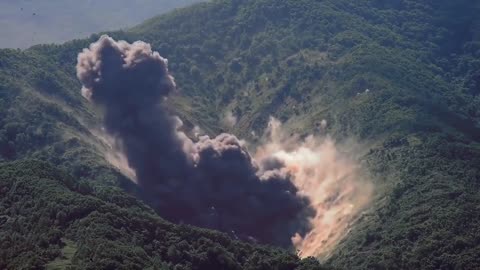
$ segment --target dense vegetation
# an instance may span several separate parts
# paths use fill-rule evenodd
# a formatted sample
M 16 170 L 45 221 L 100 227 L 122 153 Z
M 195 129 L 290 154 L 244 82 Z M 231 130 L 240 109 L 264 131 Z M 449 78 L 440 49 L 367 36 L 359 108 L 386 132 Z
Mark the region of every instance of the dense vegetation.
M 221 112 L 232 111 L 239 121 L 232 131 L 243 137 L 249 137 L 252 130 L 261 133 L 269 116 L 273 115 L 285 122 L 290 129 L 304 134 L 315 132 L 320 121 L 327 120 L 327 131 L 338 139 L 355 137 L 370 148 L 361 160 L 371 173 L 377 192 L 372 205 L 328 260 L 335 267 L 357 269 L 480 269 L 480 214 L 478 207 L 480 200 L 480 34 L 480 5 L 477 1 L 389 0 L 219 0 L 176 11 L 153 19 L 129 31 L 111 33 L 113 37 L 133 41 L 141 38 L 167 57 L 181 92 L 171 102 L 183 119 L 213 134 L 221 130 Z M 99 36 L 93 36 L 87 40 L 78 40 L 62 45 L 36 46 L 26 51 L 0 50 L 0 155 L 6 161 L 28 158 L 42 159 L 66 170 L 75 180 L 70 184 L 61 184 L 60 177 L 52 177 L 56 187 L 71 198 L 64 203 L 76 206 L 76 200 L 87 200 L 100 209 L 75 218 L 65 225 L 58 225 L 30 236 L 35 247 L 23 248 L 37 254 L 39 265 L 54 260 L 62 249 L 76 250 L 70 263 L 82 265 L 95 245 L 112 245 L 118 240 L 117 249 L 101 248 L 116 254 L 100 254 L 111 263 L 128 261 L 140 267 L 153 266 L 155 261 L 178 263 L 153 247 L 155 232 L 134 228 L 109 237 L 108 220 L 132 220 L 124 217 L 138 211 L 139 219 L 166 224 L 116 186 L 135 192 L 126 179 L 109 167 L 98 152 L 104 146 L 85 128 L 96 124 L 96 114 L 80 97 L 74 71 L 77 53 Z M 246 268 L 245 251 L 254 248 L 215 234 L 209 239 L 221 248 L 221 253 L 242 267 Z M 289 262 L 300 267 L 296 257 L 256 246 L 264 261 L 272 254 L 280 254 L 283 269 L 291 269 Z M 26 167 L 41 167 L 48 171 L 54 169 L 37 163 L 14 162 L 3 165 L 0 171 L 27 171 Z M 184 226 L 163 225 L 179 240 L 200 232 Z M 39 200 L 49 188 L 34 181 L 33 187 L 39 195 L 33 198 L 17 193 L 19 201 Z M 4 264 L 28 263 L 23 251 L 13 260 L 7 254 L 2 256 Z M 94 236 L 91 245 L 80 236 L 89 228 Z M 17 178 L 1 176 L 9 191 Z M 197 249 L 205 242 L 187 243 L 186 250 Z M 27 231 L 40 232 L 26 228 L 15 237 L 28 237 Z M 92 193 L 82 194 L 76 186 L 81 184 Z M 42 250 L 43 238 L 53 242 Z M 112 213 L 101 212 L 102 207 L 113 207 Z M 195 254 L 183 263 L 197 262 Z M 36 179 L 33 171 L 22 179 Z M 47 222 L 56 222 L 56 211 Z M 0 225 L 0 231 L 8 232 L 8 227 Z M 170 244 L 161 243 L 169 252 Z
M 52 59 L 32 51 L 2 50 L 0 58 L 0 104 L 0 162 L 0 219 L 0 269 L 218 269 L 322 269 L 316 260 L 310 259 L 301 261 L 295 255 L 269 247 L 254 246 L 233 240 L 220 233 L 167 223 L 141 202 L 124 191 L 135 194 L 135 186 L 127 179 L 108 165 L 100 151 L 107 147 L 86 128 L 95 126 L 96 113 L 78 94 L 79 85 L 74 77 L 58 68 Z
M 254 246 L 231 239 L 217 232 L 193 228 L 183 225 L 175 225 L 165 222 L 137 200 L 124 194 L 114 197 L 106 197 L 101 195 L 86 183 L 81 182 L 45 163 L 34 161 L 22 161 L 0 165 L 0 192 L 1 196 L 0 221 L 1 230 L 0 269 L 53 269 L 160 269 L 316 269 L 322 269 L 316 260 L 310 259 L 300 261 L 298 257 L 272 248 Z

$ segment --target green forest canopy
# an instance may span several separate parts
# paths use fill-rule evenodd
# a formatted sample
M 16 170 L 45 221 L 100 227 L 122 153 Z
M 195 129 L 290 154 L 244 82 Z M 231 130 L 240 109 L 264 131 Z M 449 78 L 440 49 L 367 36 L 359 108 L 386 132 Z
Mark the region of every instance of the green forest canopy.
M 221 131 L 219 112 L 232 111 L 239 121 L 232 131 L 242 137 L 249 137 L 251 131 L 262 132 L 270 114 L 280 119 L 292 130 L 304 134 L 313 132 L 318 121 L 327 119 L 329 133 L 339 140 L 353 136 L 373 146 L 361 159 L 373 176 L 378 192 L 369 212 L 360 220 L 326 263 L 342 269 L 475 269 L 480 267 L 479 167 L 480 163 L 480 97 L 480 33 L 479 4 L 475 1 L 423 1 L 271 0 L 243 1 L 235 0 L 201 4 L 154 18 L 130 30 L 110 33 L 113 37 L 130 41 L 145 40 L 167 58 L 181 92 L 171 101 L 180 116 L 188 123 L 199 125 L 212 135 Z M 18 249 L 1 248 L 0 266 L 14 268 L 42 266 L 52 263 L 66 263 L 58 260 L 62 250 L 77 250 L 68 261 L 73 267 L 123 267 L 127 269 L 163 266 L 195 269 L 204 263 L 223 263 L 244 269 L 304 269 L 315 261 L 303 261 L 282 251 L 235 242 L 220 234 L 165 223 L 146 206 L 127 193 L 135 194 L 135 186 L 108 165 L 100 153 L 101 145 L 87 128 L 99 122 L 97 114 L 81 97 L 74 70 L 77 52 L 99 37 L 95 35 L 88 39 L 72 41 L 62 45 L 39 45 L 24 51 L 0 49 L 0 152 L 3 162 L 0 171 L 3 196 L 0 211 L 0 233 L 14 238 L 9 243 L 19 243 Z M 147 225 L 133 226 L 138 223 L 165 224 L 162 231 L 177 240 L 155 244 L 157 233 Z M 52 197 L 80 213 L 71 215 L 60 206 L 46 206 L 44 200 Z M 203 240 L 188 240 L 191 234 L 212 235 Z M 92 250 L 104 251 L 88 263 Z M 26 225 L 14 233 L 15 221 Z M 208 251 L 203 245 L 218 246 L 217 251 Z M 24 159 L 39 159 L 52 165 L 30 161 Z M 69 178 L 71 183 L 64 184 L 60 181 Z

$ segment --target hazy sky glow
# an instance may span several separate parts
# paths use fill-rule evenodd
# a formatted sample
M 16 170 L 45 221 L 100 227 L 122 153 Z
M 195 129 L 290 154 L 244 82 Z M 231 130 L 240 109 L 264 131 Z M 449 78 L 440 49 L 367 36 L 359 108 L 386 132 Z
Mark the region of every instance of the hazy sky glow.
M 181 7 L 202 0 L 100 0 L 0 0 L 0 48 L 25 48 L 35 44 L 50 43 L 58 43 L 77 38 L 87 37 L 89 34 L 101 31 L 114 30 L 135 25 L 146 19 L 173 9 L 177 7 Z

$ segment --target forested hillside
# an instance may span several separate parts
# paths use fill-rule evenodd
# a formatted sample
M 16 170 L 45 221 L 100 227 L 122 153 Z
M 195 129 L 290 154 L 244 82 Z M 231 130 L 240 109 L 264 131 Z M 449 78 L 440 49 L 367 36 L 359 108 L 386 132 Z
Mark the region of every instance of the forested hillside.
M 153 210 L 134 197 L 137 189 L 133 183 L 105 161 L 103 151 L 110 146 L 95 136 L 90 129 L 98 126 L 97 113 L 80 95 L 78 83 L 69 68 L 62 69 L 58 67 L 60 63 L 34 50 L 0 50 L 0 113 L 1 117 L 0 146 L 0 236 L 1 240 L 0 257 L 0 269 L 285 269 L 325 269 L 314 259 L 300 260 L 297 256 L 283 250 L 240 242 L 221 233 L 168 223 L 155 214 Z
M 321 260 L 341 269 L 476 269 L 480 267 L 480 194 L 480 96 L 480 5 L 479 1 L 347 0 L 225 0 L 201 4 L 152 19 L 128 31 L 108 33 L 115 38 L 130 41 L 141 40 L 151 43 L 154 49 L 169 60 L 169 65 L 180 91 L 169 101 L 183 120 L 214 135 L 226 127 L 219 123 L 229 111 L 239 120 L 229 131 L 255 142 L 252 131 L 261 135 L 270 115 L 280 119 L 293 132 L 308 134 L 317 132 L 322 120 L 326 120 L 326 132 L 339 141 L 355 138 L 369 148 L 360 158 L 375 184 L 375 195 L 369 208 L 355 224 L 330 257 Z M 158 249 L 153 242 L 162 240 L 151 227 L 134 226 L 129 216 L 157 224 L 179 239 L 198 233 L 217 244 L 222 257 L 215 252 L 213 263 L 228 263 L 242 269 L 305 269 L 311 260 L 300 263 L 297 258 L 278 251 L 234 242 L 219 234 L 166 224 L 148 208 L 124 191 L 135 194 L 135 186 L 106 162 L 101 153 L 106 146 L 89 131 L 99 123 L 97 112 L 86 103 L 80 94 L 80 86 L 75 77 L 76 55 L 100 36 L 95 35 L 87 40 L 77 40 L 61 45 L 39 45 L 24 51 L 0 50 L 0 141 L 2 194 L 12 194 L 2 198 L 0 233 L 31 239 L 32 247 L 19 247 L 13 260 L 9 250 L 2 246 L 0 267 L 68 262 L 80 268 L 93 249 L 115 244 L 119 253 L 98 255 L 108 260 L 100 268 L 131 263 L 140 268 L 166 263 L 194 269 L 202 261 L 188 251 L 178 260 L 176 245 L 161 243 Z M 60 207 L 43 210 L 42 198 L 51 195 L 73 208 L 78 207 L 81 215 L 59 214 Z M 26 227 L 12 235 L 13 222 L 35 223 L 32 210 L 49 211 L 45 223 L 53 226 Z M 118 219 L 128 221 L 131 228 L 115 228 L 119 234 L 109 233 Z M 33 158 L 48 162 L 68 172 L 67 176 L 48 165 L 31 161 L 14 161 Z M 190 247 L 202 253 L 206 242 L 186 240 Z M 86 211 L 78 200 L 88 201 L 96 211 Z M 266 265 L 254 263 L 254 248 Z M 89 230 L 100 241 L 90 241 L 83 232 Z M 29 251 L 39 258 L 36 262 L 21 259 L 29 256 Z M 34 190 L 23 192 L 15 186 L 25 185 Z M 75 254 L 64 257 L 57 256 L 66 249 Z M 36 178 L 50 179 L 39 182 Z
M 70 176 L 45 163 L 34 161 L 23 161 L 0 165 L 0 185 L 2 213 L 0 217 L 1 240 L 0 268 L 5 269 L 92 269 L 291 269 L 321 269 L 317 261 L 310 259 L 301 261 L 294 255 L 287 254 L 283 251 L 265 247 L 254 246 L 230 239 L 225 235 L 216 232 L 192 228 L 184 225 L 175 225 L 165 222 L 137 200 L 124 194 L 104 196 L 84 182 L 79 182 Z

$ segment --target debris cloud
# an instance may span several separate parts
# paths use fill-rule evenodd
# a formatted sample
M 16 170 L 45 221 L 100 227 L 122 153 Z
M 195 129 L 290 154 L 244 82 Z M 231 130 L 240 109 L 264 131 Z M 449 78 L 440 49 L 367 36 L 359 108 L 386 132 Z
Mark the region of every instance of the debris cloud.
M 169 73 L 167 60 L 152 50 L 148 43 L 116 41 L 105 35 L 99 39 L 78 55 L 77 75 L 83 85 L 82 94 L 89 100 L 103 110 L 103 124 L 113 150 L 107 158 L 116 166 L 123 169 L 142 188 L 145 199 L 164 217 L 170 220 L 224 231 L 235 237 L 288 247 L 294 246 L 301 256 L 327 257 L 335 247 L 348 233 L 352 225 L 367 206 L 373 189 L 357 162 L 351 158 L 329 137 L 318 138 L 313 136 L 304 138 L 286 133 L 279 122 L 272 118 L 261 143 L 251 155 L 247 150 L 246 143 L 233 135 L 225 133 L 213 138 L 201 134 L 199 127 L 193 130 L 195 141 L 189 138 L 182 130 L 183 122 L 164 107 L 170 93 L 176 90 L 174 79 Z M 324 119 L 320 124 L 323 131 L 327 124 Z M 233 123 L 233 114 L 226 117 Z
M 142 189 L 145 197 L 156 209 L 160 215 L 174 222 L 181 222 L 221 230 L 243 239 L 254 239 L 260 242 L 286 246 L 291 245 L 291 237 L 296 234 L 304 237 L 310 229 L 310 221 L 315 215 L 308 198 L 300 193 L 293 180 L 290 171 L 281 161 L 271 158 L 256 162 L 248 152 L 244 142 L 230 134 L 222 134 L 214 138 L 201 135 L 195 143 L 182 132 L 182 121 L 165 109 L 165 101 L 170 93 L 176 90 L 175 83 L 167 68 L 168 61 L 152 50 L 149 44 L 142 42 L 129 43 L 124 41 L 116 41 L 107 36 L 103 36 L 78 55 L 77 75 L 83 85 L 82 94 L 93 103 L 102 109 L 105 129 L 125 155 L 130 168 L 134 170 L 137 182 Z
M 312 229 L 304 236 L 298 234 L 291 238 L 301 257 L 315 256 L 324 258 L 328 257 L 335 247 L 348 233 L 352 225 L 368 205 L 373 192 L 373 187 L 366 174 L 353 158 L 348 156 L 351 152 L 348 146 L 339 146 L 329 137 L 320 138 L 309 136 L 303 139 L 298 136 L 287 135 L 282 126 L 276 119 L 271 118 L 263 144 L 257 149 L 255 157 L 258 161 L 267 158 L 273 158 L 283 163 L 289 173 L 294 184 L 303 196 L 309 198 L 311 205 L 315 210 L 315 214 L 310 220 Z M 345 147 L 345 152 L 341 151 Z
M 232 128 L 237 124 L 237 118 L 233 113 L 232 111 L 227 111 L 223 118 L 222 122 L 225 127 Z

